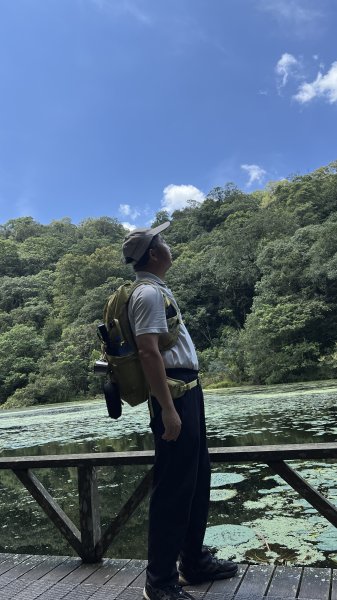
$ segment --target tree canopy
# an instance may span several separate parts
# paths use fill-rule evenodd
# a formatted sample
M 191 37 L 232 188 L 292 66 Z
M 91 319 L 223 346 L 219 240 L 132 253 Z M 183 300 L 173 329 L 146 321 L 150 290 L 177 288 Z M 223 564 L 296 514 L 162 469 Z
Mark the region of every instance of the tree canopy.
M 175 211 L 171 217 L 164 211 L 157 212 L 154 225 L 170 220 L 172 225 L 164 234 L 172 249 L 174 262 L 167 279 L 175 294 L 198 351 L 202 373 L 214 381 L 225 378 L 235 383 L 245 382 L 262 384 L 335 377 L 337 370 L 337 161 L 314 172 L 270 184 L 263 190 L 247 194 L 231 184 L 211 190 L 202 204 L 191 202 L 184 209 Z M 93 360 L 100 354 L 95 330 L 102 317 L 102 310 L 107 297 L 124 281 L 133 278 L 133 270 L 121 261 L 121 244 L 126 231 L 118 220 L 110 217 L 90 218 L 75 226 L 67 217 L 44 226 L 28 216 L 0 224 L 0 403 L 6 407 L 45 402 L 63 401 L 94 394 L 99 391 L 99 383 L 92 375 Z

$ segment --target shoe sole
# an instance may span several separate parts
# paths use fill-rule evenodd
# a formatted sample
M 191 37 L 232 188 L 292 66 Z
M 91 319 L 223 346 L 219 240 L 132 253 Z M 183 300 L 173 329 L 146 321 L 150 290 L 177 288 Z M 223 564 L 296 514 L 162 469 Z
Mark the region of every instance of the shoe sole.
M 143 592 L 143 596 L 144 600 L 151 600 L 149 596 L 146 591 L 145 587 L 144 586 Z M 195 600 L 193 596 L 189 595 L 187 592 L 183 592 L 185 593 L 185 598 L 187 598 L 187 597 L 192 600 Z
M 151 600 L 147 594 L 145 587 L 144 586 L 143 593 L 143 598 L 146 600 Z
M 197 585 L 203 583 L 203 582 L 219 580 L 232 578 L 233 577 L 237 574 L 238 570 L 238 568 L 236 568 L 226 574 L 222 573 L 220 574 L 216 574 L 213 576 L 201 578 L 200 580 L 189 580 L 184 577 L 180 572 L 179 575 L 179 584 L 184 586 L 189 585 Z

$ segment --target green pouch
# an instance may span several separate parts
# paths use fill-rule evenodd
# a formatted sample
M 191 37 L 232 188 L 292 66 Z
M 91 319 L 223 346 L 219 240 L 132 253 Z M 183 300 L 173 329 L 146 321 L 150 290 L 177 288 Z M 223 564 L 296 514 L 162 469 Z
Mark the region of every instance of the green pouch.
M 198 385 L 198 378 L 188 383 L 184 382 L 184 381 L 167 377 L 167 381 L 170 391 L 172 399 L 176 399 L 181 397 L 188 391 Z
M 122 357 L 118 356 L 111 356 L 107 355 L 107 359 L 114 379 L 115 379 L 119 386 L 121 399 L 132 406 L 135 406 L 143 402 L 147 401 L 150 396 L 150 390 L 143 373 L 142 367 L 137 354 L 133 353 Z

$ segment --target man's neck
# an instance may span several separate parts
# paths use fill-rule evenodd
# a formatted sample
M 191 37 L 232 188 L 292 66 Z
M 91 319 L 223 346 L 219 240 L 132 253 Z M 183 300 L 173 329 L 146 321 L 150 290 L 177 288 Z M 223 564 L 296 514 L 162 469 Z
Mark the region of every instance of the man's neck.
M 166 270 L 164 271 L 160 269 L 153 267 L 148 267 L 143 269 L 142 268 L 141 272 L 148 273 L 150 273 L 158 277 L 162 280 L 164 281 L 166 273 Z

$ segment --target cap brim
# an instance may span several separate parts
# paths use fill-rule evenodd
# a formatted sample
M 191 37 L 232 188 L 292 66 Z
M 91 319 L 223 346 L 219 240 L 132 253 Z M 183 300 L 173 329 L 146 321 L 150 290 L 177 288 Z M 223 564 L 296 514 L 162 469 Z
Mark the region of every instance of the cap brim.
M 154 236 L 160 233 L 168 228 L 171 224 L 171 222 L 169 221 L 167 221 L 163 223 L 154 228 L 151 228 L 151 232 L 153 235 Z

